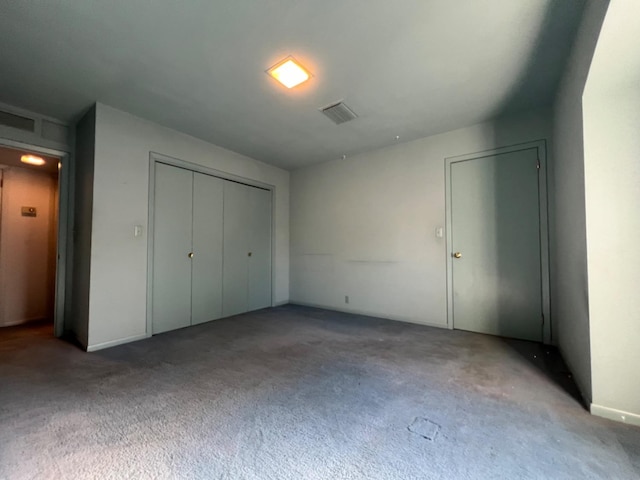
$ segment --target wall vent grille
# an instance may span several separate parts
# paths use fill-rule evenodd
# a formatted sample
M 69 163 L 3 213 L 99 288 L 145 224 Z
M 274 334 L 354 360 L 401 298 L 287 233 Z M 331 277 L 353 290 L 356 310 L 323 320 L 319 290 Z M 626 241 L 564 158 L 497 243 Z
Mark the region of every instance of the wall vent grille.
M 21 130 L 31 132 L 35 132 L 35 120 L 31 118 L 26 117 L 0 110 L 0 125 L 2 125 Z
M 336 124 L 341 124 L 358 118 L 357 114 L 350 109 L 344 102 L 339 102 L 328 106 L 321 109 L 321 112 Z

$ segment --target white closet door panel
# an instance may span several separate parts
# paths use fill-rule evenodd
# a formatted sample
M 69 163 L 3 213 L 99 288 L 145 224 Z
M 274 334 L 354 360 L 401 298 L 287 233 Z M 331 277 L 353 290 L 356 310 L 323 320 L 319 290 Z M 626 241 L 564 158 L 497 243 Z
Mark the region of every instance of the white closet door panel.
M 271 306 L 271 257 L 272 249 L 271 242 L 272 234 L 271 230 L 272 226 L 271 213 L 272 209 L 271 202 L 272 193 L 266 190 L 248 187 L 251 203 L 251 220 L 248 225 L 250 229 L 249 244 L 251 255 L 249 259 L 248 288 L 248 311 L 254 310 Z
M 249 240 L 250 231 L 249 226 L 252 220 L 251 209 L 252 205 L 251 198 L 248 192 L 248 186 L 229 181 L 224 181 L 224 222 L 223 289 L 223 316 L 229 316 L 246 312 L 248 308 L 248 296 Z
M 194 172 L 193 195 L 193 246 L 192 287 L 192 324 L 197 324 L 220 318 L 222 314 L 222 280 L 223 258 L 223 201 L 224 183 L 222 179 Z
M 192 207 L 192 191 L 193 175 L 190 171 L 158 163 L 155 170 L 153 269 L 153 299 L 152 303 L 153 333 L 159 333 L 187 326 L 191 324 L 191 260 L 188 255 L 191 251 Z

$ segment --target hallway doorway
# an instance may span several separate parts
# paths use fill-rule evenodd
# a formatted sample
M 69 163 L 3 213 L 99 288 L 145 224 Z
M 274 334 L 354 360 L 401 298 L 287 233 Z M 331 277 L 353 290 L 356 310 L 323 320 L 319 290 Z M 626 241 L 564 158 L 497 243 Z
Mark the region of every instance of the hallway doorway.
M 61 157 L 43 154 L 35 151 L 0 146 L 0 329 L 24 324 L 45 325 L 50 332 L 59 337 L 63 330 L 62 325 L 55 327 L 57 305 L 56 294 L 58 259 L 58 233 L 60 221 L 60 173 Z

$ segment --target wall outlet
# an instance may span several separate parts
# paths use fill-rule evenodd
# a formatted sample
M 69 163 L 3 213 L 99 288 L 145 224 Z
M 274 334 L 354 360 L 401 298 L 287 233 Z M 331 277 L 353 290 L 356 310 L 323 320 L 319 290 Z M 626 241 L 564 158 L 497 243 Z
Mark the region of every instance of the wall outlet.
M 349 296 L 345 296 L 345 303 L 348 304 L 349 304 Z

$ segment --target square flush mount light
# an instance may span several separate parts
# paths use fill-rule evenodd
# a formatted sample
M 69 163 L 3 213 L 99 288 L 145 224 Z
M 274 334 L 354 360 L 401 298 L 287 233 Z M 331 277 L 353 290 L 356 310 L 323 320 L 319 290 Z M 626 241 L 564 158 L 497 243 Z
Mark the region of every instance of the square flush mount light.
M 289 56 L 266 71 L 268 74 L 289 89 L 294 87 L 308 80 L 312 75 L 293 58 L 293 57 Z

